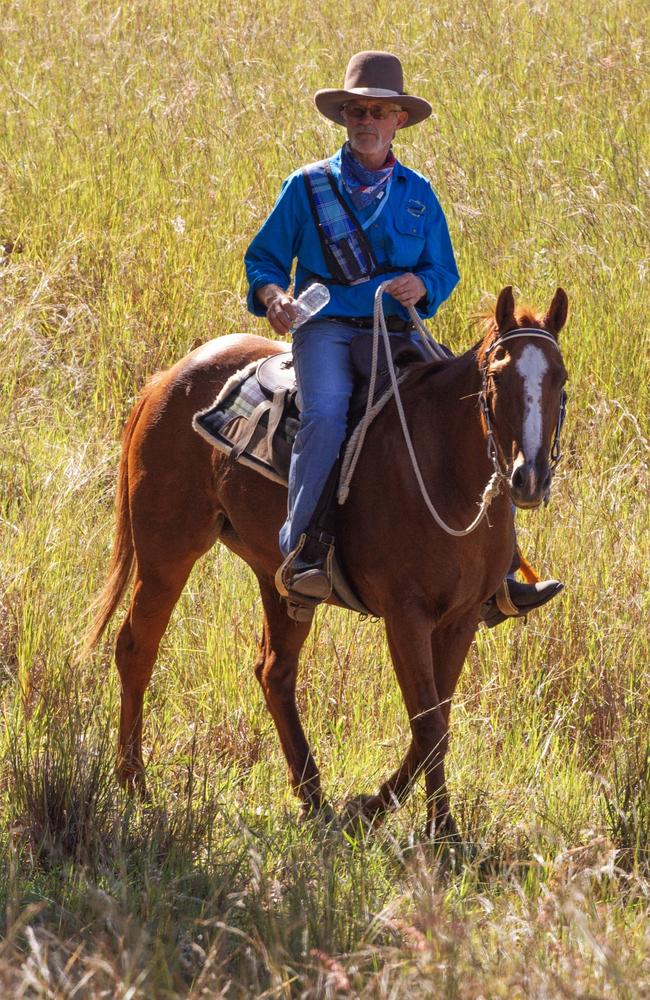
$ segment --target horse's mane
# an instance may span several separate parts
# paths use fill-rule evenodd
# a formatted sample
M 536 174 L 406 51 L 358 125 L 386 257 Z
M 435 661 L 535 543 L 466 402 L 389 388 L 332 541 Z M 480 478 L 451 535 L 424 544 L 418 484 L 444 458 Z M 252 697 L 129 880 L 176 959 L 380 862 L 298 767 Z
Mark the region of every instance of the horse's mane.
M 410 388 L 414 386 L 423 378 L 428 378 L 451 370 L 470 354 L 481 363 L 485 352 L 497 337 L 498 329 L 493 309 L 487 309 L 474 313 L 471 318 L 472 327 L 477 327 L 480 333 L 479 339 L 468 349 L 459 354 L 440 361 L 426 361 L 410 364 L 409 369 L 408 383 Z M 543 327 L 543 318 L 529 306 L 525 304 L 515 310 L 515 318 L 518 326 L 525 327 Z

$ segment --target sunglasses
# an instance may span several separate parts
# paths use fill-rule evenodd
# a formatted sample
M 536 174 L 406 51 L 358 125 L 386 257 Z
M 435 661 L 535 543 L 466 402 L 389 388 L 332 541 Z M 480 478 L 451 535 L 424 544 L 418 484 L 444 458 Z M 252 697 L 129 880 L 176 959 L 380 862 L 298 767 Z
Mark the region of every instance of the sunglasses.
M 381 120 L 385 119 L 391 114 L 398 114 L 402 109 L 394 109 L 388 108 L 384 105 L 376 105 L 369 107 L 364 107 L 357 105 L 343 105 L 342 112 L 346 119 L 360 121 L 369 113 L 374 120 Z

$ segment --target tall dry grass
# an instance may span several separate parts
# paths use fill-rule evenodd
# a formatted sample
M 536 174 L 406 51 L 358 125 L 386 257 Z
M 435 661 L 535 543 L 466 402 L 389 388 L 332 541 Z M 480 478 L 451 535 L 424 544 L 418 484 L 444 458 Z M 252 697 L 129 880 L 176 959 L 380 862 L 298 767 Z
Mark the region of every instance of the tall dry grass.
M 635 998 L 650 996 L 648 759 L 648 240 L 647 25 L 637 5 L 505 0 L 392 6 L 364 1 L 325 8 L 265 0 L 264 5 L 147 3 L 8 1 L 2 9 L 0 77 L 0 427 L 0 689 L 5 726 L 0 740 L 1 886 L 5 910 L 0 971 L 3 995 L 33 997 L 365 996 Z M 341 843 L 298 823 L 275 734 L 251 673 L 262 610 L 249 572 L 222 549 L 197 566 L 165 637 L 147 701 L 146 743 L 151 803 L 129 803 L 114 787 L 111 759 L 118 694 L 109 640 L 91 663 L 74 665 L 88 606 L 105 572 L 112 532 L 112 505 L 120 428 L 145 378 L 208 337 L 265 326 L 245 313 L 242 253 L 291 168 L 335 149 L 341 133 L 312 110 L 312 91 L 340 82 L 349 53 L 365 47 L 389 48 L 404 58 L 409 89 L 430 96 L 435 112 L 427 124 L 400 136 L 398 155 L 430 176 L 446 211 L 464 280 L 434 322 L 434 332 L 458 350 L 471 342 L 470 314 L 508 282 L 541 308 L 562 283 L 573 305 L 562 346 L 571 378 L 565 452 L 549 510 L 520 518 L 525 552 L 568 584 L 562 598 L 533 619 L 480 635 L 467 661 L 454 711 L 449 783 L 465 840 L 460 857 L 439 856 L 420 839 L 424 804 L 418 795 L 373 838 Z M 375 787 L 404 749 L 409 731 L 379 626 L 323 610 L 305 649 L 299 700 L 332 800 Z

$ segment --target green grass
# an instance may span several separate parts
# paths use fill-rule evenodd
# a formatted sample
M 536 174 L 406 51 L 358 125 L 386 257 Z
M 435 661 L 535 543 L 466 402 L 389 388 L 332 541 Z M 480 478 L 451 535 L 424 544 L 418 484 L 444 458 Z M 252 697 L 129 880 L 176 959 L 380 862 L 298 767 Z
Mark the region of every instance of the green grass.
M 0 694 L 4 725 L 0 741 L 0 891 L 3 901 L 0 983 L 3 996 L 140 998 L 320 996 L 487 998 L 650 997 L 648 894 L 650 890 L 648 413 L 650 408 L 647 22 L 637 4 L 512 0 L 396 5 L 344 0 L 329 8 L 266 0 L 262 5 L 74 2 L 13 1 L 0 13 L 0 239 L 21 245 L 0 264 Z M 75 661 L 89 605 L 105 574 L 113 530 L 113 495 L 121 425 L 146 377 L 212 336 L 239 330 L 269 331 L 245 312 L 242 255 L 291 168 L 335 150 L 342 133 L 314 111 L 310 97 L 319 86 L 339 85 L 349 54 L 365 47 L 388 48 L 403 57 L 409 89 L 433 100 L 433 118 L 399 137 L 398 155 L 431 178 L 447 214 L 463 280 L 431 328 L 457 351 L 472 342 L 471 314 L 507 283 L 541 309 L 560 283 L 570 295 L 571 315 L 561 343 L 571 380 L 564 450 L 549 509 L 518 518 L 525 553 L 568 584 L 562 598 L 529 621 L 481 634 L 469 655 L 455 704 L 449 765 L 452 802 L 465 838 L 461 857 L 440 856 L 420 838 L 425 816 L 421 790 L 371 838 L 343 841 L 299 822 L 276 735 L 252 673 L 262 610 L 250 571 L 222 548 L 197 565 L 164 639 L 148 696 L 145 739 L 151 802 L 131 803 L 116 788 L 112 774 L 118 690 L 109 637 L 89 663 Z M 375 788 L 405 750 L 409 730 L 380 626 L 331 609 L 319 612 L 303 656 L 298 700 L 332 801 Z

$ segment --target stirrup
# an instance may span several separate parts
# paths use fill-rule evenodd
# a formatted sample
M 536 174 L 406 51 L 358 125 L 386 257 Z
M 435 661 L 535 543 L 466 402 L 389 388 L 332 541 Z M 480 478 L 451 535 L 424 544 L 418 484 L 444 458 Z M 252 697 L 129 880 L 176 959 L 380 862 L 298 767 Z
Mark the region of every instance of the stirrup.
M 322 602 L 316 599 L 312 600 L 302 595 L 296 595 L 291 591 L 285 598 L 287 614 L 290 619 L 296 622 L 308 622 L 312 620 L 316 607 Z
M 510 617 L 518 618 L 524 617 L 530 612 L 542 606 L 553 598 L 562 590 L 564 585 L 559 581 L 552 579 L 533 584 L 521 583 L 515 580 L 506 578 L 492 597 L 481 606 L 480 619 L 488 628 L 494 627 Z
M 323 542 L 324 555 L 322 559 L 315 559 L 311 561 L 301 558 L 301 554 L 308 540 L 308 535 L 304 532 L 300 537 L 298 544 L 289 554 L 275 573 L 275 584 L 280 595 L 286 599 L 289 616 L 295 621 L 309 621 L 316 606 L 330 597 L 332 592 L 332 574 L 333 544 Z

